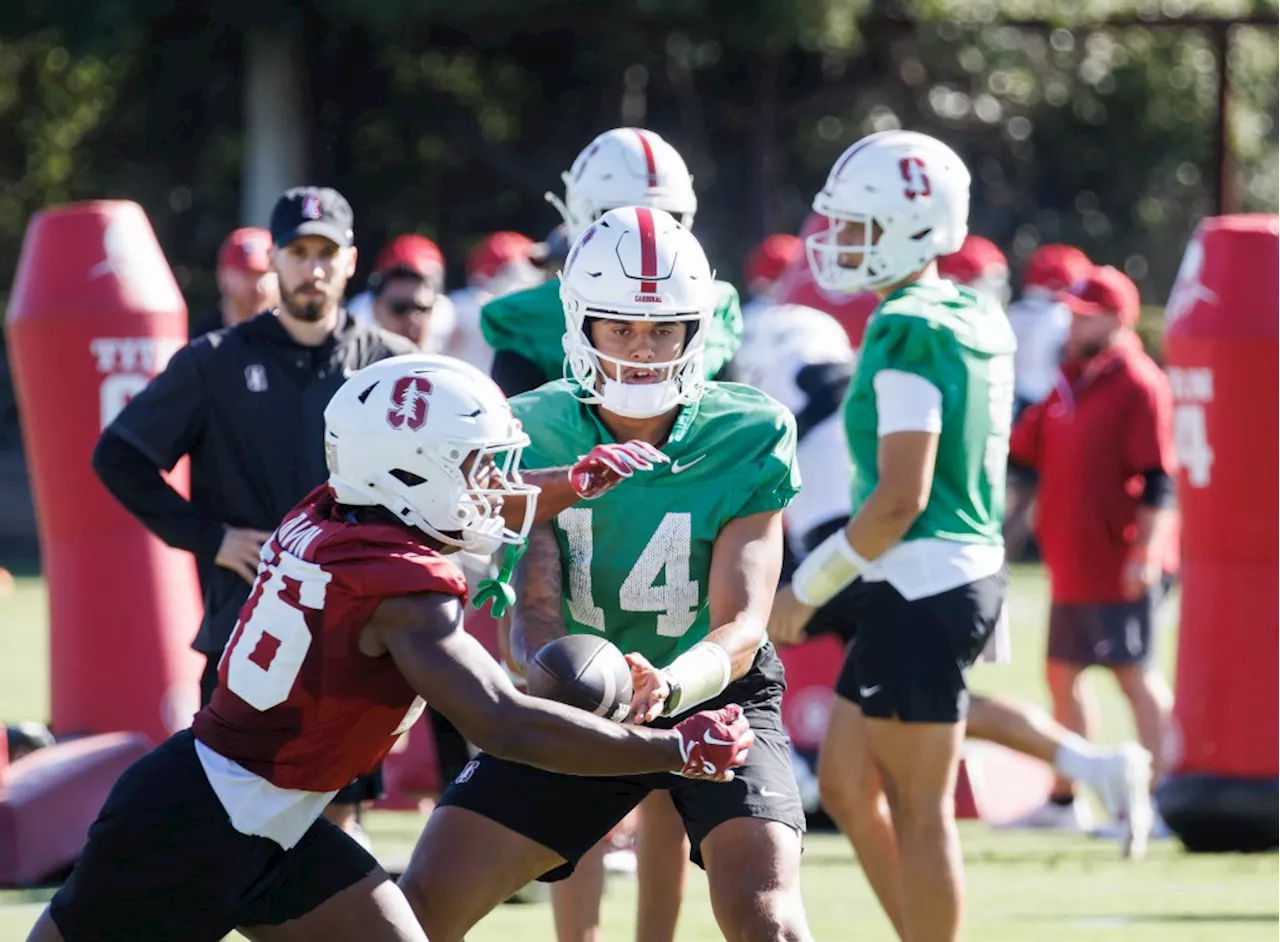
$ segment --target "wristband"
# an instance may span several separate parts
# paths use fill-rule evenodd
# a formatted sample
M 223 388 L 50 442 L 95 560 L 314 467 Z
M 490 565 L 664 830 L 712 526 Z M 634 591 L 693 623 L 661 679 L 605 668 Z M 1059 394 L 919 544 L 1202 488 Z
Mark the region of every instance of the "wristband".
M 827 538 L 810 553 L 795 571 L 791 585 L 793 593 L 798 601 L 811 608 L 820 608 L 855 579 L 858 573 L 869 565 L 868 561 L 857 553 L 849 543 L 843 527 Z
M 684 712 L 719 695 L 728 686 L 731 676 L 731 661 L 727 651 L 719 645 L 712 642 L 703 641 L 696 644 L 673 661 L 663 673 L 671 689 L 663 707 L 662 716 L 672 716 Z

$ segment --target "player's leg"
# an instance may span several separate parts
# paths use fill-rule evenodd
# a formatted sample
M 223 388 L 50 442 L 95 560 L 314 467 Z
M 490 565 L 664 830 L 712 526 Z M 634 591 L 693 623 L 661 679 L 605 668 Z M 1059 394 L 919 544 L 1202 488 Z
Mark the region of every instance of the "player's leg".
M 1046 665 L 1046 682 L 1049 690 L 1054 721 L 1087 741 L 1092 740 L 1097 727 L 1098 706 L 1095 695 L 1084 674 L 1085 670 L 1097 662 L 1101 628 L 1095 606 L 1060 603 L 1054 603 L 1050 610 Z M 1063 808 L 1071 806 L 1075 793 L 1072 783 L 1060 775 L 1055 781 L 1049 802 Z
M 654 791 L 640 805 L 640 821 L 635 850 L 637 861 L 638 901 L 636 942 L 672 942 L 683 898 L 689 850 L 684 824 L 667 791 Z
M 1139 740 L 1153 757 L 1154 780 L 1158 781 L 1165 772 L 1165 748 L 1172 729 L 1173 695 L 1161 673 L 1152 665 L 1153 635 L 1160 592 L 1148 592 L 1140 598 L 1120 603 L 1096 606 L 1097 620 L 1105 642 L 1099 647 L 1105 652 L 1098 660 L 1112 671 L 1132 710 Z
M 643 798 L 649 788 L 630 780 L 564 776 L 482 755 L 469 764 L 442 797 L 417 844 L 400 884 L 431 942 L 459 942 L 467 930 L 500 903 L 534 879 L 562 880 L 594 845 Z
M 27 938 L 27 942 L 66 942 L 65 938 L 59 931 L 52 919 L 47 907 L 31 930 Z
M 915 942 L 952 942 L 960 937 L 964 893 L 962 852 L 954 817 L 954 795 L 964 723 L 903 722 L 897 719 L 866 718 L 871 753 L 882 770 L 900 857 L 904 937 Z
M 378 867 L 353 884 L 335 893 L 305 914 L 274 925 L 241 926 L 239 931 L 253 942 L 347 942 L 356 938 L 362 942 L 427 942 L 427 937 L 403 894 L 385 871 Z
M 819 757 L 819 786 L 823 807 L 852 844 L 861 866 L 882 908 L 900 938 L 905 938 L 902 918 L 902 884 L 898 845 L 880 773 L 871 756 L 869 736 L 860 707 L 841 694 L 838 682 L 824 742 Z
M 800 892 L 799 873 L 805 816 L 790 762 L 790 742 L 780 726 L 779 704 L 772 700 L 746 709 L 757 739 L 732 783 L 683 783 L 672 788 L 672 797 L 685 822 L 690 837 L 692 861 L 706 868 L 713 911 L 724 937 L 733 942 L 804 942 L 811 939 Z
M 800 889 L 801 833 L 788 825 L 759 818 L 737 818 L 722 823 L 702 841 L 702 852 L 707 872 L 712 908 L 725 939 L 735 942 L 810 942 L 812 936 L 809 930 Z
M 1151 815 L 1148 787 L 1151 780 L 1151 755 L 1136 743 L 1126 742 L 1113 747 L 1097 747 L 1053 721 L 1043 710 L 1023 702 L 973 696 L 968 715 L 967 738 L 991 741 L 1046 762 L 1063 778 L 1089 785 L 1099 796 L 1109 816 L 1119 822 L 1149 820 Z M 1139 851 L 1131 837 L 1124 842 L 1127 856 Z M 1030 822 L 1015 822 L 1014 827 Z M 1041 808 L 1031 814 L 1041 814 Z
M 1002 610 L 1008 574 L 1003 572 L 930 596 L 908 600 L 889 583 L 869 585 L 865 616 L 849 653 L 872 759 L 880 772 L 898 845 L 904 936 L 914 942 L 952 942 L 959 937 L 964 902 L 963 863 L 954 815 L 954 794 L 968 703 L 966 675 L 993 632 Z
M 236 902 L 270 879 L 281 850 L 274 842 L 238 833 L 231 825 L 198 760 L 190 732 L 184 730 L 127 769 L 113 787 L 72 872 L 33 931 L 32 939 L 49 942 L 62 938 L 70 942 L 161 942 L 179 938 L 196 942 L 218 942 L 236 926 Z
M 550 894 L 554 923 L 558 942 L 597 942 L 601 939 L 600 924 L 600 912 L 605 880 L 604 855 L 609 846 L 602 840 L 589 850 L 579 861 L 572 874 L 563 880 L 552 883 Z

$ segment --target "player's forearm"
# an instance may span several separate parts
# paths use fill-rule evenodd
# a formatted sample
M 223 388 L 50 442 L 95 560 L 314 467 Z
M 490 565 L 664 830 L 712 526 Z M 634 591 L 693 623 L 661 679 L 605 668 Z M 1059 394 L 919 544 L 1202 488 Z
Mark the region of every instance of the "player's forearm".
M 728 654 L 731 667 L 729 680 L 735 680 L 745 675 L 752 665 L 760 648 L 767 639 L 766 620 L 753 612 L 743 614 L 709 632 L 705 641 L 719 645 Z
M 506 759 L 564 774 L 591 775 L 610 775 L 679 770 L 683 765 L 679 734 L 611 723 L 583 711 L 549 701 L 518 695 L 520 707 L 506 711 L 492 746 L 476 743 L 487 751 Z
M 560 596 L 562 581 L 559 553 L 554 534 L 548 525 L 537 525 L 530 531 L 528 548 L 514 574 L 513 585 L 518 600 L 512 614 L 512 628 L 510 642 L 510 658 L 521 673 L 525 671 L 532 658 L 540 648 L 567 633 L 562 614 Z
M 898 543 L 911 527 L 927 502 L 927 494 L 922 500 L 918 495 L 910 493 L 893 493 L 876 486 L 845 529 L 845 536 L 853 550 L 864 559 L 870 561 L 878 558 Z
M 1149 552 L 1165 545 L 1173 524 L 1173 510 L 1166 508 L 1140 505 L 1137 511 L 1135 546 Z
M 535 524 L 549 523 L 558 513 L 577 503 L 582 499 L 573 489 L 567 467 L 561 467 L 522 472 L 522 477 L 526 483 L 533 484 L 540 488 L 534 519 Z

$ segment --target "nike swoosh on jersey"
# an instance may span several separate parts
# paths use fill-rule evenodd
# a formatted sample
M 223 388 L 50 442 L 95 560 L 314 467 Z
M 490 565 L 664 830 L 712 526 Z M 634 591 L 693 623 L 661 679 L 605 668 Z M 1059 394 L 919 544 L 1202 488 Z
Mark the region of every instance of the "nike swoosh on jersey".
M 860 687 L 859 690 L 860 696 L 865 697 L 869 697 L 873 695 L 881 689 L 883 685 L 874 685 L 876 686 L 864 687 Z
M 708 456 L 704 454 L 688 462 L 682 464 L 681 459 L 675 459 L 671 464 L 671 474 L 678 474 L 692 467 Z

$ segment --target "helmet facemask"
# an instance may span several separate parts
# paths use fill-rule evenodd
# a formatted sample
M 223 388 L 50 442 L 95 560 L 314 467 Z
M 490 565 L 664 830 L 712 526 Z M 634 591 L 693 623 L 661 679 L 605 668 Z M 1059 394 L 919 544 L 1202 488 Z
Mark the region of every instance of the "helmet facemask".
M 566 375 L 577 384 L 581 401 L 600 405 L 611 413 L 630 418 L 647 418 L 663 414 L 674 408 L 694 402 L 701 397 L 705 385 L 703 363 L 704 322 L 709 318 L 707 312 L 688 312 L 642 317 L 588 307 L 577 330 L 572 323 L 565 337 L 566 358 Z M 611 320 L 660 323 L 682 322 L 687 325 L 681 354 L 672 360 L 645 362 L 623 359 L 600 351 L 591 339 L 591 323 L 596 320 Z M 654 371 L 658 378 L 650 382 L 628 382 L 623 379 L 626 372 L 639 369 Z
M 805 249 L 815 281 L 824 289 L 849 293 L 882 289 L 899 282 L 927 266 L 932 259 L 930 230 L 909 234 L 902 234 L 892 218 L 873 215 L 841 213 L 826 215 L 829 226 L 806 237 Z

